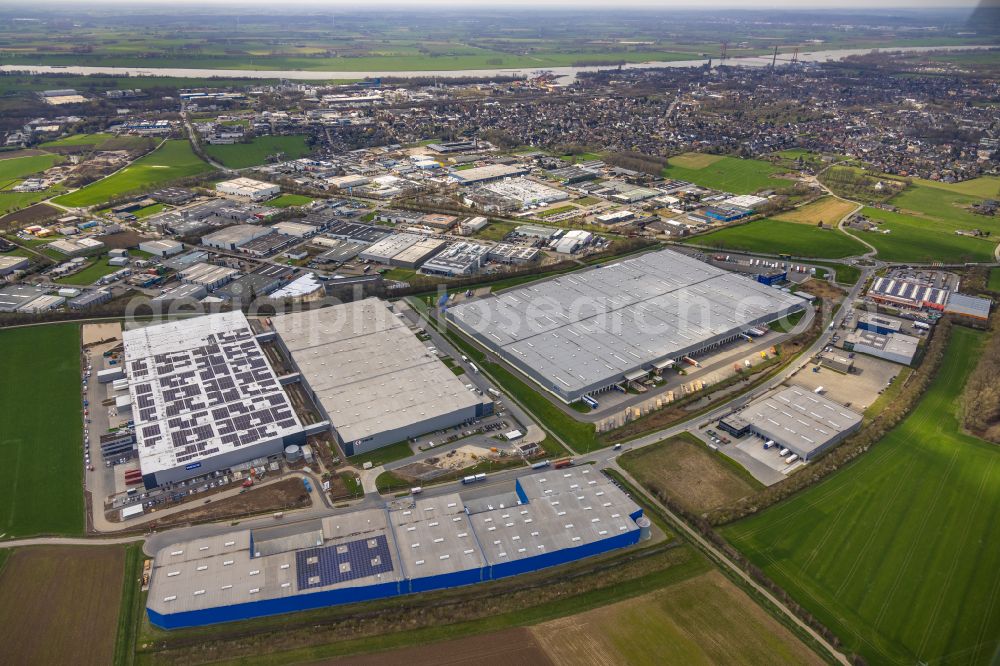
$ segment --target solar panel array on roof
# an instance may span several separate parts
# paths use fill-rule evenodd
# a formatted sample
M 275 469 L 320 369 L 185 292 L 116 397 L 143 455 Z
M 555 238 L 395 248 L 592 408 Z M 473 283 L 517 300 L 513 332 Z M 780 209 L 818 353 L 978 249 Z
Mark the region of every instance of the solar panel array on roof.
M 392 571 L 393 566 L 386 535 L 380 534 L 371 537 L 329 546 L 298 551 L 295 553 L 297 582 L 299 590 L 322 587 Z
M 124 338 L 127 372 L 130 384 L 141 465 L 144 475 L 189 464 L 217 454 L 288 435 L 301 430 L 301 425 L 287 397 L 242 313 L 235 312 L 190 319 L 126 332 Z
M 944 307 L 948 299 L 948 291 L 910 281 L 889 277 L 878 277 L 873 282 L 868 292 L 870 296 L 914 307 L 929 307 L 940 309 Z

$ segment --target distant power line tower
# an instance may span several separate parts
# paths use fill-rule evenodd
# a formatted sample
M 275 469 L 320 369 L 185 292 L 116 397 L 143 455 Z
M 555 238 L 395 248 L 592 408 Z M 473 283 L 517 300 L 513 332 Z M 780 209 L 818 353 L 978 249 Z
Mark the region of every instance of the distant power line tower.
M 728 42 L 723 41 L 721 45 L 720 61 L 720 65 L 724 64 L 725 59 L 727 58 L 727 54 Z
M 791 61 L 794 64 L 798 62 L 799 51 L 799 47 L 797 45 L 794 49 Z

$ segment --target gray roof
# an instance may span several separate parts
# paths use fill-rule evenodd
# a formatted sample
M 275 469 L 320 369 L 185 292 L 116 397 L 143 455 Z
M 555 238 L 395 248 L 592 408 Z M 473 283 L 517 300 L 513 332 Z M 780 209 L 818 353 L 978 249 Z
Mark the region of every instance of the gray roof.
M 343 441 L 362 440 L 374 435 L 438 417 L 484 402 L 483 398 L 468 390 L 460 379 L 432 353 L 380 299 L 368 299 L 326 308 L 272 317 L 273 326 Z
M 749 424 L 762 435 L 793 450 L 800 455 L 808 455 L 861 424 L 862 415 L 820 395 L 797 387 L 788 387 L 768 397 L 754 402 L 736 414 L 727 416 L 724 420 L 737 427 L 743 424 Z
M 427 577 L 467 570 L 481 570 L 488 566 L 596 542 L 639 529 L 632 517 L 641 511 L 635 503 L 597 471 L 587 466 L 526 475 L 518 480 L 528 503 L 521 503 L 513 492 L 468 503 L 458 494 L 395 500 L 386 508 L 353 510 L 325 518 L 252 531 L 244 530 L 167 546 L 155 554 L 148 605 L 155 612 L 166 614 L 330 590 Z M 310 578 L 315 568 L 308 558 L 322 549 L 348 550 L 360 547 L 362 553 L 378 553 L 388 559 L 367 570 L 368 562 L 353 558 L 361 567 L 353 572 L 340 566 L 341 576 Z
M 0 289 L 0 312 L 13 312 L 19 308 L 44 295 L 47 290 L 43 288 L 27 285 L 12 285 Z
M 945 311 L 947 312 L 984 319 L 989 317 L 990 310 L 992 303 L 991 299 L 970 296 L 954 292 L 949 295 Z
M 628 373 L 668 358 L 676 359 L 806 306 L 798 296 L 759 284 L 745 276 L 729 273 L 672 250 L 661 250 L 599 268 L 573 273 L 449 308 L 447 317 L 470 335 L 565 400 L 576 399 L 587 392 L 619 381 Z

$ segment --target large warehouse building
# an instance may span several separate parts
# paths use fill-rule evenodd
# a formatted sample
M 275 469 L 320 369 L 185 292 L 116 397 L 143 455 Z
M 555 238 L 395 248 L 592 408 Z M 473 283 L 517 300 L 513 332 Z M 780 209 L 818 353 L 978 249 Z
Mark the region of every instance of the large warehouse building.
M 170 322 L 126 331 L 123 337 L 126 371 L 132 403 L 140 465 L 147 489 L 224 469 L 261 457 L 281 453 L 286 444 L 301 444 L 305 441 L 304 429 L 242 312 L 235 311 Z
M 466 388 L 463 382 L 429 350 L 389 307 L 388 303 L 375 298 L 326 308 L 273 317 L 272 321 L 280 344 L 301 374 L 303 386 L 332 425 L 346 454 L 354 455 L 476 419 L 492 413 L 493 403 Z
M 737 339 L 750 328 L 763 325 L 806 307 L 806 301 L 797 296 L 760 284 L 744 276 L 732 274 L 675 251 L 663 250 L 587 271 L 577 272 L 448 309 L 447 318 L 478 342 L 567 403 L 667 367 L 686 356 L 701 354 Z
M 527 475 L 515 481 L 513 492 L 466 502 L 458 493 L 419 499 L 407 498 L 378 509 L 370 508 L 285 526 L 230 533 L 167 546 L 155 555 L 146 610 L 151 623 L 166 629 L 204 625 L 485 582 L 574 561 L 637 543 L 648 525 L 640 507 L 598 471 L 585 467 Z
M 768 397 L 755 401 L 742 410 L 724 417 L 719 423 L 721 429 L 737 437 L 752 433 L 788 449 L 806 461 L 829 449 L 860 428 L 862 421 L 862 415 L 820 395 L 797 387 L 788 387 Z

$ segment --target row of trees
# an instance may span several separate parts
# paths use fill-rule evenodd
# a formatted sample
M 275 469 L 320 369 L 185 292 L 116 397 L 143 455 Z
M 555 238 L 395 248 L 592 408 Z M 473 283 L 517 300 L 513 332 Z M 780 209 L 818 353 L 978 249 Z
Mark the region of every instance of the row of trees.
M 996 381 L 1000 373 L 1000 335 L 996 334 L 1000 326 L 1000 318 L 995 317 L 991 335 L 980 355 L 976 366 L 966 384 L 961 407 L 964 426 L 979 437 L 1000 444 L 1000 382 Z
M 816 483 L 866 452 L 902 421 L 921 398 L 940 366 L 953 324 L 950 318 L 944 317 L 937 323 L 924 352 L 924 356 L 917 368 L 905 381 L 898 395 L 876 416 L 860 430 L 804 470 L 788 477 L 784 480 L 757 493 L 728 506 L 716 509 L 705 516 L 711 525 L 726 524 L 756 513 Z

